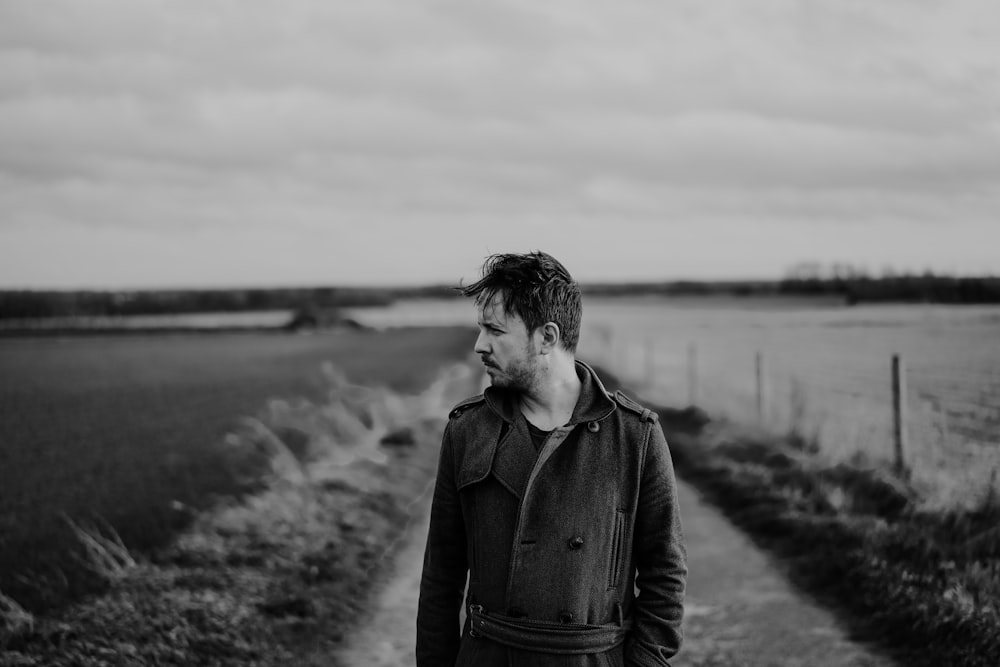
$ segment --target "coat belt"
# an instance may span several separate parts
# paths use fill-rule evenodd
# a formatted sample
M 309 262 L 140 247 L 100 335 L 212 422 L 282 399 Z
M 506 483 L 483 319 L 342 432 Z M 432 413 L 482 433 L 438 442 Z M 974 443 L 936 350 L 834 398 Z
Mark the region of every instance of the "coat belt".
M 619 624 L 606 624 L 598 625 L 549 622 L 510 617 L 486 611 L 481 605 L 474 604 L 469 606 L 470 636 L 488 638 L 510 647 L 544 653 L 570 655 L 600 653 L 611 649 L 624 642 L 627 633 L 631 626 L 630 620 Z

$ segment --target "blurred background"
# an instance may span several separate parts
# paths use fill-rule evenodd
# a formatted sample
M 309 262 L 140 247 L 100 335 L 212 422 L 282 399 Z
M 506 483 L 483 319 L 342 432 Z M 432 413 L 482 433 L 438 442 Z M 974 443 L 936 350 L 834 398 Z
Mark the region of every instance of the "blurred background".
M 422 323 L 472 324 L 472 312 L 447 300 L 490 253 L 542 249 L 562 260 L 588 291 L 586 350 L 661 389 L 671 402 L 715 403 L 765 419 L 812 419 L 811 432 L 827 431 L 853 415 L 838 442 L 888 438 L 893 354 L 909 365 L 913 455 L 933 459 L 956 443 L 978 449 L 996 428 L 1000 286 L 1000 54 L 992 36 L 1000 18 L 990 3 L 969 1 L 947 6 L 894 3 L 627 3 L 453 3 L 204 2 L 195 7 L 152 1 L 96 0 L 91 2 L 1 3 L 0 20 L 0 330 L 298 328 L 347 322 L 375 326 Z
M 130 545 L 157 546 L 187 521 L 176 507 L 208 507 L 207 495 L 240 486 L 204 461 L 205 443 L 221 440 L 233 416 L 255 412 L 268 398 L 320 394 L 330 388 L 321 363 L 331 360 L 354 379 L 417 393 L 445 363 L 460 362 L 471 352 L 475 312 L 451 287 L 474 280 L 489 254 L 542 249 L 562 261 L 584 288 L 583 357 L 613 371 L 646 397 L 674 406 L 698 405 L 709 413 L 795 435 L 833 461 L 884 465 L 909 471 L 931 508 L 967 507 L 1000 487 L 1000 50 L 1000 9 L 985 0 L 946 3 L 765 0 L 761 2 L 397 2 L 88 0 L 0 1 L 0 510 L 1 590 L 40 610 L 74 588 L 49 589 L 56 564 L 22 572 L 26 553 L 47 554 L 66 537 L 58 519 L 83 510 L 108 520 Z M 448 334 L 412 333 L 444 325 Z

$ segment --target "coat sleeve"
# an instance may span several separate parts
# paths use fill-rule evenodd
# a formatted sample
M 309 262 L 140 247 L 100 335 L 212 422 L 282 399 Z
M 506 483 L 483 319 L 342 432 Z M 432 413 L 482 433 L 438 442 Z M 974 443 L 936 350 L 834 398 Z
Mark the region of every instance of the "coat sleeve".
M 459 651 L 460 633 L 460 613 L 467 575 L 466 536 L 455 477 L 454 454 L 450 421 L 444 432 L 431 510 L 430 524 L 423 565 L 417 616 L 416 667 L 453 667 Z
M 658 421 L 649 425 L 637 510 L 634 540 L 637 594 L 633 618 L 634 625 L 625 645 L 625 664 L 638 667 L 664 667 L 680 647 L 682 636 L 683 603 L 687 572 L 686 560 L 673 465 L 664 435 Z

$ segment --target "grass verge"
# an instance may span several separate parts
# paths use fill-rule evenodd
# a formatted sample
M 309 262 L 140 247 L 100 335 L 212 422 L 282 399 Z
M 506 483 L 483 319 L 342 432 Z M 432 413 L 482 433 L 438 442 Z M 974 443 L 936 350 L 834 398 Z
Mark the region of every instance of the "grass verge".
M 855 636 L 878 643 L 908 666 L 994 667 L 1000 663 L 1000 499 L 992 492 L 971 509 L 944 512 L 922 509 L 920 497 L 911 486 L 888 471 L 858 461 L 856 465 L 828 465 L 798 437 L 753 433 L 732 423 L 708 422 L 696 408 L 680 411 L 660 407 L 659 411 L 679 475 L 693 484 L 760 545 L 787 562 L 793 582 L 842 612 Z
M 373 582 L 384 576 L 419 501 L 431 488 L 440 436 L 449 405 L 478 390 L 478 378 L 462 365 L 452 367 L 421 394 L 406 395 L 385 389 L 353 385 L 332 367 L 325 368 L 330 387 L 323 401 L 271 401 L 259 414 L 247 419 L 225 437 L 226 466 L 266 483 L 260 493 L 222 503 L 202 514 L 170 546 L 133 559 L 108 527 L 72 525 L 86 549 L 91 570 L 105 579 L 106 590 L 46 615 L 33 616 L 0 595 L 0 664 L 24 666 L 169 665 L 295 665 L 318 653 L 332 655 L 369 605 Z

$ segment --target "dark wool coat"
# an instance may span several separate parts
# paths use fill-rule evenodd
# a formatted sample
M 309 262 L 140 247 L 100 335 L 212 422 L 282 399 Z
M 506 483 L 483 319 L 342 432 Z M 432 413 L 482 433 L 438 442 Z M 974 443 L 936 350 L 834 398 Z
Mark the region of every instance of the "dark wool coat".
M 422 576 L 417 624 L 417 667 L 501 667 L 621 665 L 659 667 L 678 651 L 681 640 L 682 605 L 687 571 L 672 462 L 657 416 L 620 393 L 609 394 L 589 365 L 576 362 L 583 389 L 569 424 L 552 432 L 536 452 L 526 423 L 513 394 L 490 386 L 484 394 L 460 403 L 452 412 L 443 438 Z M 580 655 L 556 655 L 512 648 L 469 632 L 469 621 L 459 624 L 468 577 L 466 604 L 482 605 L 486 612 L 546 622 L 601 625 L 627 619 L 631 625 L 623 644 L 605 652 Z

